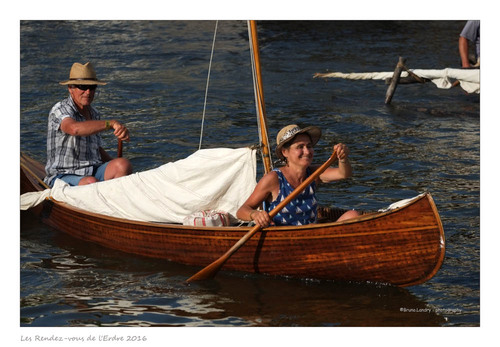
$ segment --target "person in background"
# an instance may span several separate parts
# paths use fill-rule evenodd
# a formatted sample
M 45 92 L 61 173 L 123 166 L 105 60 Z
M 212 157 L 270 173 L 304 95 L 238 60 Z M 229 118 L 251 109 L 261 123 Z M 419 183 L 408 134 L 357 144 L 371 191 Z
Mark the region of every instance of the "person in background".
M 319 167 L 312 165 L 314 153 L 313 147 L 321 137 L 321 129 L 314 126 L 301 128 L 297 125 L 293 124 L 285 127 L 278 133 L 277 140 L 276 155 L 286 164 L 266 174 L 258 183 L 253 192 L 244 204 L 237 210 L 237 217 L 242 220 L 253 221 L 264 228 L 271 224 L 276 225 L 302 225 L 317 222 L 317 208 L 316 191 L 318 184 L 330 182 L 347 178 L 352 175 L 352 169 L 348 158 L 349 150 L 345 145 L 340 143 L 334 146 L 339 162 L 339 167 L 329 167 L 321 174 L 317 180 L 310 185 L 271 220 L 269 212 L 273 209 Z M 359 215 L 358 211 L 350 210 L 343 214 L 337 221 L 353 218 Z M 263 210 L 258 209 L 265 201 L 267 208 Z
M 462 68 L 480 67 L 480 20 L 469 20 L 465 25 L 460 35 L 459 40 L 459 51 L 461 60 L 461 64 Z M 475 55 L 472 60 L 469 56 L 469 43 L 473 43 L 475 46 Z
M 132 172 L 132 166 L 128 159 L 122 158 L 112 158 L 101 146 L 101 131 L 113 130 L 116 137 L 120 140 L 129 141 L 129 130 L 115 119 L 102 120 L 100 114 L 91 104 L 94 98 L 97 86 L 107 84 L 97 78 L 95 70 L 91 63 L 87 62 L 86 64 L 74 63 L 71 68 L 68 80 L 59 83 L 63 85 L 67 85 L 69 94 L 67 98 L 54 105 L 49 114 L 48 120 L 46 176 L 44 180 L 51 188 L 56 178 L 60 179 L 73 186 L 78 185 L 83 185 L 111 179 L 127 175 Z

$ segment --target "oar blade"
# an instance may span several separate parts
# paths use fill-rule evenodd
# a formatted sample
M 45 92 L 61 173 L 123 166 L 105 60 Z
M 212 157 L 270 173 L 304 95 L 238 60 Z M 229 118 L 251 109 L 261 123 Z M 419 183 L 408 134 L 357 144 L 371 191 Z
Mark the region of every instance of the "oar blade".
M 224 264 L 226 262 L 227 258 L 222 258 L 223 257 L 220 258 L 204 268 L 188 279 L 185 281 L 188 283 L 195 281 L 200 281 L 209 279 L 213 278 Z

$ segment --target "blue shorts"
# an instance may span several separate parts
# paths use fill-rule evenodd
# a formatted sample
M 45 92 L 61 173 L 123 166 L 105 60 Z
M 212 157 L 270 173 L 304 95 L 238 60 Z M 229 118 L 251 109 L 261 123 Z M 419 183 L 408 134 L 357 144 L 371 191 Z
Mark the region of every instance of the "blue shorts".
M 71 186 L 77 186 L 79 182 L 84 176 L 80 175 L 68 174 L 59 174 L 50 182 L 49 186 L 52 187 L 55 181 L 55 179 L 60 179 L 65 182 L 69 184 Z M 99 166 L 94 167 L 92 176 L 93 176 L 99 181 L 104 181 L 104 174 L 107 166 L 109 162 L 106 162 Z

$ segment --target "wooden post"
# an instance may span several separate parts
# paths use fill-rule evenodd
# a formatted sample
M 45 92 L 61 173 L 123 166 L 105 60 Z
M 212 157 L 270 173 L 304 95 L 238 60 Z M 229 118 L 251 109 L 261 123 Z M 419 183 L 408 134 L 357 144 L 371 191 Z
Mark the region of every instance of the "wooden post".
M 385 104 L 389 104 L 391 101 L 394 94 L 401 74 L 404 68 L 404 64 L 406 60 L 399 56 L 399 60 L 394 72 L 391 83 L 388 88 L 386 93 Z
M 423 78 L 422 78 L 414 73 L 405 66 L 403 65 L 404 70 L 406 71 L 411 78 L 415 79 L 416 82 L 420 83 L 424 83 L 427 81 Z

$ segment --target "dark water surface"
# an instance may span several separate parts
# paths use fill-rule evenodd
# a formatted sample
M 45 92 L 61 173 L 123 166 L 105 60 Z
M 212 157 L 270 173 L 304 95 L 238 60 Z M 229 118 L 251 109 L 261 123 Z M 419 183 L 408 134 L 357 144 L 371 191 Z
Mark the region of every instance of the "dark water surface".
M 316 149 L 317 163 L 327 159 L 334 143 L 342 142 L 348 144 L 355 173 L 353 179 L 322 188 L 320 199 L 325 204 L 362 209 L 377 209 L 428 190 L 432 194 L 440 212 L 446 235 L 446 258 L 438 274 L 425 284 L 402 289 L 379 284 L 306 281 L 222 272 L 212 281 L 187 285 L 183 282 L 199 269 L 125 254 L 79 241 L 43 225 L 26 214 L 21 214 L 20 253 L 20 325 L 24 327 L 207 326 L 311 327 L 364 326 L 480 326 L 479 254 L 480 110 L 479 95 L 467 95 L 459 88 L 441 91 L 432 84 L 399 86 L 390 106 L 383 105 L 387 86 L 380 81 L 313 80 L 313 73 L 329 71 L 356 72 L 393 70 L 400 55 L 408 58 L 408 67 L 436 69 L 458 66 L 457 38 L 464 21 L 301 21 L 297 22 L 259 22 L 259 34 L 266 106 L 272 143 L 278 130 L 287 123 L 312 124 L 323 127 L 324 134 Z M 99 78 L 108 82 L 94 102 L 105 118 L 117 118 L 128 125 L 132 139 L 123 150 L 138 172 L 191 155 L 198 147 L 206 81 L 215 21 L 20 21 L 21 53 L 20 148 L 44 163 L 47 115 L 52 105 L 66 96 L 66 89 L 57 83 L 67 78 L 71 63 L 93 61 Z M 240 147 L 258 142 L 246 27 L 245 21 L 221 21 L 218 26 L 203 137 L 203 147 Z M 104 139 L 110 152 L 116 151 L 116 141 L 109 133 Z

